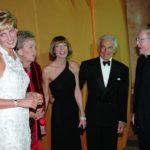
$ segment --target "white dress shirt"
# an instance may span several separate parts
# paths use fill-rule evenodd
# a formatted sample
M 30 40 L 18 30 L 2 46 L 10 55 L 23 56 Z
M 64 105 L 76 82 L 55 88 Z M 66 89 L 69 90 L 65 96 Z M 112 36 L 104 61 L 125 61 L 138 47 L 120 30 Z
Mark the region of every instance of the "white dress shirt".
M 100 63 L 103 77 L 103 79 L 105 87 L 107 87 L 108 82 L 110 73 L 111 66 L 112 62 L 112 58 L 110 58 L 109 62 L 110 60 L 110 65 L 106 64 L 104 67 L 103 61 L 107 61 L 105 60 L 104 59 L 100 57 Z

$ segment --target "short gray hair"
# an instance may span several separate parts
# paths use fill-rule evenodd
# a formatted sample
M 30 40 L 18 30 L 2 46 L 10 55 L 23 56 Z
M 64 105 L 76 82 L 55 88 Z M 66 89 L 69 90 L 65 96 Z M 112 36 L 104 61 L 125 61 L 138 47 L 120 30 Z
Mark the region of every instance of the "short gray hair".
M 142 30 L 143 31 L 146 33 L 144 34 L 148 34 L 146 35 L 150 37 L 150 24 L 149 24 L 145 26 L 144 26 L 140 29 L 139 34 Z
M 22 48 L 25 41 L 29 39 L 35 39 L 35 38 L 34 34 L 30 31 L 18 31 L 17 36 L 17 43 L 15 49 L 16 51 Z
M 98 44 L 98 49 L 99 49 L 102 41 L 107 40 L 111 40 L 113 43 L 113 49 L 115 52 L 118 47 L 118 41 L 117 40 L 114 36 L 109 34 L 104 34 L 106 35 L 102 35 L 99 39 Z

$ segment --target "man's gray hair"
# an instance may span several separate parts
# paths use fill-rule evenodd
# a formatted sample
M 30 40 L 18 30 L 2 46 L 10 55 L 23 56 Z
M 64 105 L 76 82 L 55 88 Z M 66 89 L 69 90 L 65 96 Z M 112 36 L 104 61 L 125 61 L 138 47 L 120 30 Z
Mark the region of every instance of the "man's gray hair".
M 105 34 L 106 35 L 102 35 L 99 39 L 98 48 L 99 48 L 102 41 L 107 40 L 111 40 L 113 43 L 113 50 L 116 50 L 118 47 L 118 41 L 117 40 L 113 35 Z

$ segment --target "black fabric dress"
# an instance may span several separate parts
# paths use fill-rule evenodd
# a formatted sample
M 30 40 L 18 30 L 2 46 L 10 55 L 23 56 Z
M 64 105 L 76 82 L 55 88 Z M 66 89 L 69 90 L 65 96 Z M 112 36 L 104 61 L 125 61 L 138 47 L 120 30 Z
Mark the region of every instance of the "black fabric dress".
M 77 104 L 74 96 L 75 82 L 75 77 L 73 73 L 69 70 L 69 66 L 67 61 L 65 69 L 49 84 L 49 85 L 51 92 L 55 100 L 52 107 L 51 127 L 51 150 L 81 150 L 80 132 L 79 131 L 78 127 L 79 121 L 79 112 Z

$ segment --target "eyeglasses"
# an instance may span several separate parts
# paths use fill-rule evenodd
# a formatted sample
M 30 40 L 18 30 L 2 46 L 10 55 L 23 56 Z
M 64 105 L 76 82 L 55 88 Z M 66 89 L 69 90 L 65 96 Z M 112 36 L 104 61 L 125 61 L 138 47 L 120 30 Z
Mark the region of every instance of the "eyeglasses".
M 142 43 L 141 42 L 147 39 L 150 39 L 150 37 L 146 37 L 148 38 L 136 38 L 136 42 Z

